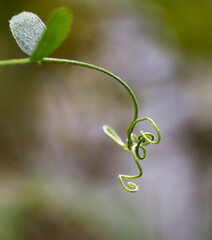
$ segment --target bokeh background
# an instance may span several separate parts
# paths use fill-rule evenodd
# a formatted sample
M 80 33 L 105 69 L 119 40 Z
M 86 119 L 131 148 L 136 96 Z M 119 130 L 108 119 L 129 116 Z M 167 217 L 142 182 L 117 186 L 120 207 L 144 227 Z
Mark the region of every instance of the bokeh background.
M 0 240 L 68 240 L 72 239 L 81 240 L 115 240 L 119 239 L 126 240 L 212 240 L 212 67 L 212 0 L 54 0 L 42 1 L 17 0 L 10 1 L 0 0 L 0 60 L 26 57 L 16 44 L 9 29 L 8 19 L 24 10 L 34 12 L 45 22 L 53 9 L 63 6 L 69 7 L 74 12 L 74 21 L 70 34 L 61 47 L 50 56 L 77 60 L 92 63 L 110 70 L 124 79 L 134 91 L 139 103 L 140 117 L 149 116 L 155 121 L 161 130 L 162 140 L 158 146 L 149 146 L 147 159 L 142 162 L 143 176 L 136 182 L 139 186 L 139 192 L 131 195 L 122 189 L 117 177 L 119 173 L 128 174 L 137 174 L 137 168 L 130 154 L 125 152 L 104 135 L 101 129 L 103 124 L 110 124 L 124 139 L 127 127 L 133 116 L 133 105 L 126 91 L 114 81 L 104 74 L 77 66 L 47 65 L 30 65 L 0 68 Z

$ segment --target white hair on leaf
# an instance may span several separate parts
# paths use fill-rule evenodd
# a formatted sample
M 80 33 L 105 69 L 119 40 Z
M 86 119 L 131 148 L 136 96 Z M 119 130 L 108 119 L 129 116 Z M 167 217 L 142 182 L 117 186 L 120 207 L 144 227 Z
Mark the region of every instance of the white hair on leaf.
M 26 54 L 31 55 L 34 51 L 43 34 L 46 29 L 46 26 L 38 16 L 30 12 L 23 12 L 19 14 L 12 17 L 13 18 L 9 21 L 10 23 L 10 28 L 14 37 L 16 41 L 19 46 Z

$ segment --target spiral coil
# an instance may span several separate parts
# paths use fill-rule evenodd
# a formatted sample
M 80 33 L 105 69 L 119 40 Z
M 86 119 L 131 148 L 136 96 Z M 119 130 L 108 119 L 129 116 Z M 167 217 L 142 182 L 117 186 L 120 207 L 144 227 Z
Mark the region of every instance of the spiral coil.
M 151 118 L 146 117 L 144 118 L 135 120 L 129 125 L 127 133 L 127 141 L 126 145 L 118 135 L 114 129 L 107 125 L 104 125 L 103 128 L 104 133 L 111 139 L 126 151 L 132 152 L 134 159 L 139 170 L 139 174 L 137 175 L 132 175 L 134 176 L 119 174 L 119 179 L 122 186 L 126 191 L 131 192 L 136 192 L 138 191 L 138 187 L 135 183 L 131 182 L 127 182 L 127 187 L 125 184 L 123 180 L 123 178 L 128 179 L 134 179 L 138 178 L 142 176 L 142 169 L 139 160 L 143 160 L 145 159 L 147 154 L 146 149 L 145 147 L 150 144 L 157 144 L 160 142 L 161 138 L 160 132 L 157 126 Z M 141 122 L 146 120 L 149 121 L 152 125 L 156 131 L 157 135 L 157 139 L 153 133 L 140 131 L 140 133 L 137 137 L 133 132 L 134 129 L 137 123 Z M 141 157 L 141 155 L 139 150 L 142 150 L 143 153 Z

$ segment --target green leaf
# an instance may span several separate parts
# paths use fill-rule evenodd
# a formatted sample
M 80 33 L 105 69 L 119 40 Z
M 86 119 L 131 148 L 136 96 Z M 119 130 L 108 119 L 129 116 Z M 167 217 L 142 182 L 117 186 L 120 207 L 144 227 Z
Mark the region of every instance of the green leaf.
M 70 10 L 65 8 L 60 8 L 53 12 L 53 13 L 48 24 L 47 25 L 47 29 L 44 33 L 36 48 L 32 54 L 30 58 L 32 62 L 37 62 L 41 61 L 44 57 L 46 57 L 51 54 L 54 50 L 56 50 L 64 40 L 68 33 L 73 19 L 73 16 Z

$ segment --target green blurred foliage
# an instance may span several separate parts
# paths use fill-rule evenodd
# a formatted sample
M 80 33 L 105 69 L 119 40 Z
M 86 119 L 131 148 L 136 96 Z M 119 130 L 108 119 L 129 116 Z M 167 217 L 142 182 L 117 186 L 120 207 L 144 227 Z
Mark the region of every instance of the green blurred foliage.
M 179 47 L 186 53 L 196 55 L 196 56 L 211 57 L 212 53 L 212 2 L 207 0 L 134 0 L 137 6 L 139 6 L 143 13 L 150 17 L 149 20 L 152 21 L 154 28 L 157 33 L 157 39 L 161 38 L 163 43 L 173 45 L 171 46 Z
M 57 184 L 55 185 L 45 180 L 29 178 L 25 177 L 24 181 L 17 180 L 13 186 L 7 183 L 3 192 L 1 188 L 0 193 L 7 196 L 1 198 L 0 205 L 0 240 L 23 240 L 27 239 L 36 240 L 46 239 L 57 240 L 69 240 L 73 239 L 80 240 L 105 240 L 109 239 L 114 240 L 119 239 L 128 240 L 133 236 L 133 240 L 140 240 L 141 236 L 146 237 L 146 227 L 145 222 L 141 221 L 139 213 L 132 207 L 115 194 L 108 192 L 106 197 L 101 197 L 101 191 L 81 186 L 75 183 L 78 188 L 70 190 L 72 187 L 64 188 L 64 185 Z M 15 187 L 19 189 L 16 193 L 11 189 Z M 9 196 L 9 200 L 6 198 Z

